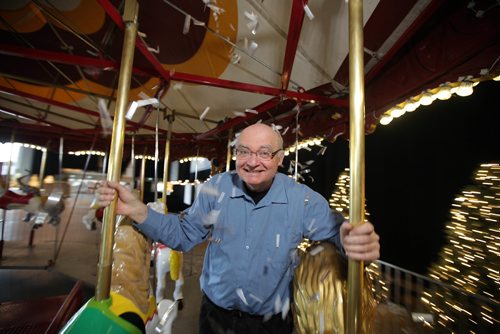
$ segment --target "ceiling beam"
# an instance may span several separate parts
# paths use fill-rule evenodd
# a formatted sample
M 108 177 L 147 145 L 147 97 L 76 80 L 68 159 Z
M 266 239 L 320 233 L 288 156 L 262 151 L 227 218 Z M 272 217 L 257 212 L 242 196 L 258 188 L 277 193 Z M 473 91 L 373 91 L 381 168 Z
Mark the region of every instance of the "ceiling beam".
M 68 104 L 54 100 L 42 97 L 28 93 L 16 90 L 2 86 L 0 86 L 0 92 L 17 96 L 44 103 L 66 109 L 74 111 L 92 116 L 99 118 L 100 114 L 98 112 L 80 107 Z M 155 128 L 150 126 L 144 125 L 142 128 L 150 130 L 155 131 Z M 126 122 L 130 124 L 135 126 L 139 123 L 131 121 Z M 161 130 L 162 133 L 165 133 L 165 130 Z
M 45 120 L 39 118 L 32 115 L 26 114 L 22 112 L 3 106 L 1 106 L 0 109 L 0 114 L 2 110 L 3 111 L 13 114 L 16 116 L 24 117 L 24 118 L 37 122 L 44 123 L 54 128 L 58 129 L 58 131 L 74 131 L 71 129 L 52 122 Z
M 307 5 L 308 0 L 294 0 L 293 2 L 291 15 L 289 25 L 287 41 L 285 54 L 283 64 L 283 68 L 281 78 L 281 87 L 282 91 L 286 91 L 288 87 L 290 81 L 291 75 L 299 40 L 303 22 L 304 16 L 304 6 Z
M 344 107 L 348 107 L 348 101 L 344 99 L 335 99 L 320 95 L 290 91 L 283 91 L 277 88 L 239 82 L 202 76 L 179 72 L 172 73 L 162 68 L 160 75 L 166 80 L 170 80 L 211 86 L 216 87 L 274 96 L 279 96 L 308 102 L 313 101 L 322 104 Z M 54 52 L 37 49 L 37 50 L 10 45 L 0 44 L 0 54 L 49 61 L 71 65 L 86 66 L 99 68 L 115 71 L 119 69 L 119 63 L 107 60 L 83 56 L 77 56 L 59 52 Z M 133 72 L 139 74 L 151 77 L 157 76 L 157 74 L 141 68 L 134 67 Z M 149 52 L 146 48 L 145 52 Z

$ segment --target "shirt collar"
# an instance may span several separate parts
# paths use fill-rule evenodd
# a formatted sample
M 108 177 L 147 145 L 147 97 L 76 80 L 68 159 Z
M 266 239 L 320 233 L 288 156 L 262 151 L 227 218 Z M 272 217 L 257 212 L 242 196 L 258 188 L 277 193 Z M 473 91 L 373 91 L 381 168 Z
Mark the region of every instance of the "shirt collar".
M 288 197 L 286 192 L 285 183 L 283 177 L 288 177 L 280 173 L 277 173 L 269 190 L 265 197 L 258 203 L 257 207 L 261 207 L 269 205 L 272 203 L 277 203 L 284 204 L 288 203 Z M 244 192 L 244 188 L 243 182 L 235 172 L 235 178 L 233 184 L 233 188 L 230 195 L 231 198 L 241 197 L 245 197 L 246 199 L 252 201 L 251 197 Z

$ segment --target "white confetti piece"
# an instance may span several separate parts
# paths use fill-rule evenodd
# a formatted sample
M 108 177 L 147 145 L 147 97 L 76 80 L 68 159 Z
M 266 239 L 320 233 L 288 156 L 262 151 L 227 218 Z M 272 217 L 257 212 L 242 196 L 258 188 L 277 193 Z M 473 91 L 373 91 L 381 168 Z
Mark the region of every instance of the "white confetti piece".
M 308 226 L 308 229 L 310 232 L 313 227 L 315 223 L 315 219 L 314 217 Z
M 211 210 L 207 215 L 203 217 L 202 221 L 204 226 L 210 226 L 215 225 L 218 221 L 218 217 L 220 213 L 220 210 Z
M 261 299 L 254 295 L 250 293 L 249 296 L 250 297 L 260 303 L 263 303 L 262 299 Z
M 281 303 L 281 297 L 278 295 L 277 294 L 275 301 L 274 310 L 276 315 L 277 314 L 281 311 L 282 304 Z
M 212 196 L 217 197 L 219 196 L 219 192 L 218 192 L 217 188 L 210 186 L 206 184 L 202 185 L 202 186 L 200 190 L 200 193 L 203 193 Z
M 276 248 L 279 248 L 280 238 L 280 234 L 276 234 Z
M 236 293 L 241 300 L 242 300 L 245 305 L 248 305 L 248 303 L 241 288 L 237 288 L 236 291 Z
M 191 17 L 190 15 L 186 15 L 185 18 L 183 29 L 182 33 L 185 35 L 189 33 L 191 22 Z
M 285 135 L 288 131 L 290 127 L 288 125 L 282 133 L 282 135 Z
M 284 320 L 290 309 L 290 299 L 287 297 L 283 303 L 281 311 L 282 313 L 282 319 Z
M 308 19 L 312 21 L 314 19 L 314 15 L 310 9 L 307 4 L 305 5 L 304 6 L 304 10 L 308 18 Z
M 217 201 L 219 203 L 221 203 L 225 195 L 225 194 L 226 193 L 222 192 L 219 197 Z
M 233 114 L 238 117 L 244 117 L 247 115 L 243 112 L 237 111 L 233 111 Z
M 210 108 L 211 107 L 207 106 L 202 113 L 199 118 L 201 120 L 203 120 L 206 115 L 210 109 Z
M 314 256 L 318 254 L 324 250 L 324 247 L 320 245 L 317 246 L 310 251 L 309 254 L 312 256 Z
M 258 114 L 258 111 L 253 109 L 245 109 L 246 114 L 247 113 Z
M 236 189 L 234 186 L 232 189 L 232 193 L 231 197 L 235 197 L 236 195 Z

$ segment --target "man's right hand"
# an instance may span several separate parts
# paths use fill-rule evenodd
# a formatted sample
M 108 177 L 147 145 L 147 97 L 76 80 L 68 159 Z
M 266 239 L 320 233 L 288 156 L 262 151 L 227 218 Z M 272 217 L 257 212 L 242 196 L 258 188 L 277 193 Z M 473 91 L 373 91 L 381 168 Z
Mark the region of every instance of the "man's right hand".
M 116 209 L 116 214 L 127 216 L 138 223 L 143 223 L 147 217 L 147 206 L 138 199 L 136 197 L 133 193 L 126 188 L 122 186 L 117 182 L 109 181 L 101 181 L 97 183 L 95 192 L 96 204 L 100 207 L 106 207 L 112 202 L 116 195 L 118 197 Z

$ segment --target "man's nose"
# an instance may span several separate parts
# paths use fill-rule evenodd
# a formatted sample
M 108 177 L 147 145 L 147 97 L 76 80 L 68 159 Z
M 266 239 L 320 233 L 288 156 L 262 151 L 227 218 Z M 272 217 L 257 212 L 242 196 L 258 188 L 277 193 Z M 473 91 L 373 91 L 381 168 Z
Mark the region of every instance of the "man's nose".
M 247 161 L 247 165 L 248 164 L 253 166 L 259 164 L 260 162 L 259 158 L 258 158 L 257 154 L 252 152 L 250 155 L 250 156 Z

